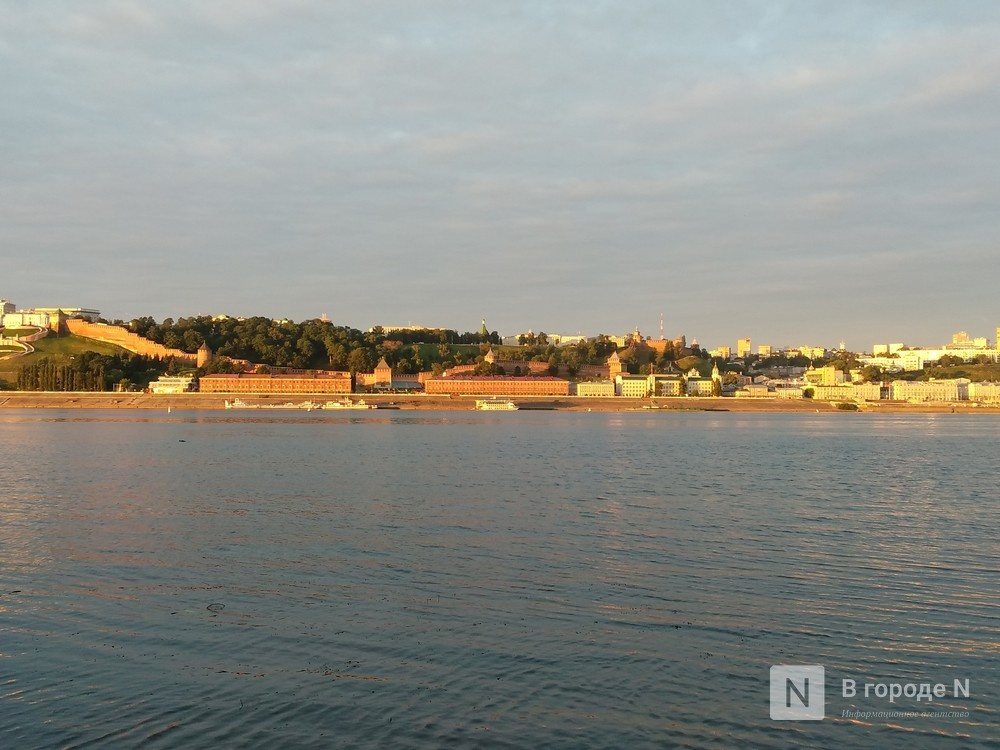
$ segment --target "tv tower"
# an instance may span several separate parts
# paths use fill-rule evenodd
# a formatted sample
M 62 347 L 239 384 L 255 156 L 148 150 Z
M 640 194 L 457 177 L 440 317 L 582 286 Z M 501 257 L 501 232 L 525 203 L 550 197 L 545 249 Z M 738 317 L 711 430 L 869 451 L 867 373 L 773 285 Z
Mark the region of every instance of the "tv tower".
M 664 340 L 664 316 L 661 312 L 660 319 L 660 341 Z

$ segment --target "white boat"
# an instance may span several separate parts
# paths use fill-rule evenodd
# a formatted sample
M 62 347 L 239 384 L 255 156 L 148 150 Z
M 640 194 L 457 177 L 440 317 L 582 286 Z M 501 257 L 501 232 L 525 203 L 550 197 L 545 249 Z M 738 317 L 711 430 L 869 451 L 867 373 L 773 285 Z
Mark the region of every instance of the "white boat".
M 497 398 L 489 398 L 485 399 L 477 399 L 475 408 L 478 410 L 486 410 L 509 411 L 518 410 L 518 406 L 512 400 Z
M 376 409 L 376 405 L 366 403 L 362 398 L 355 402 L 346 397 L 338 401 L 328 401 L 318 408 L 336 410 L 343 409 Z
M 232 401 L 226 400 L 225 403 L 225 409 L 256 409 L 261 407 L 257 404 L 250 404 L 245 402 L 238 398 Z
M 305 410 L 310 411 L 321 408 L 321 405 L 311 401 L 307 401 L 299 403 L 288 402 L 284 403 L 270 403 L 266 404 L 248 403 L 238 398 L 231 401 L 225 400 L 225 409 L 271 409 L 294 410 Z

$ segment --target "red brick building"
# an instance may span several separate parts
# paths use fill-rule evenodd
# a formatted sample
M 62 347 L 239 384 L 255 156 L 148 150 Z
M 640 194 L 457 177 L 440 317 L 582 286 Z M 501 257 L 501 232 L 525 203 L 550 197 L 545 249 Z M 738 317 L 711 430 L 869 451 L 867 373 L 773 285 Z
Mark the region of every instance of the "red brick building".
M 455 376 L 427 379 L 424 384 L 425 393 L 443 395 L 484 395 L 507 396 L 568 396 L 570 384 L 567 380 L 549 376 L 544 377 L 470 376 L 459 375 Z
M 251 373 L 229 374 L 214 374 L 202 376 L 199 380 L 199 390 L 204 393 L 269 394 L 346 394 L 352 392 L 352 382 L 349 372 L 333 371 L 314 371 L 295 374 L 265 374 Z

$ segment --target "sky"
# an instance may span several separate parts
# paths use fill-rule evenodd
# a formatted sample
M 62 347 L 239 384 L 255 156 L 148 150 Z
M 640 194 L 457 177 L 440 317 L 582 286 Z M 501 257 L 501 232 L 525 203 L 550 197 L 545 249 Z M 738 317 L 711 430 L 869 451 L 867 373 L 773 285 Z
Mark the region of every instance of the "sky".
M 222 314 L 302 320 L 321 316 L 357 328 L 410 324 L 478 331 L 481 319 L 503 335 L 525 332 L 645 334 L 685 335 L 710 348 L 747 336 L 756 344 L 869 347 L 879 341 L 938 346 L 959 330 L 993 339 L 1000 319 L 996 290 L 1000 225 L 1000 2 L 809 2 L 589 0 L 506 2 L 279 0 L 0 0 L 0 295 L 19 306 L 97 307 L 108 319 Z

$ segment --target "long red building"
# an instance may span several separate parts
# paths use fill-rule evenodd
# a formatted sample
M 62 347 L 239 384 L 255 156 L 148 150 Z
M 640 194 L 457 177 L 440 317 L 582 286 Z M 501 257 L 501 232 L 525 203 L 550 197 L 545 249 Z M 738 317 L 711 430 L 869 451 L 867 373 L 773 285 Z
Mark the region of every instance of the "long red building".
M 426 394 L 453 395 L 527 396 L 568 396 L 570 384 L 567 380 L 549 376 L 538 377 L 512 376 L 470 376 L 459 375 L 453 376 L 427 379 L 423 385 Z
M 204 393 L 269 394 L 346 394 L 352 392 L 352 382 L 349 372 L 333 371 L 314 371 L 297 374 L 265 374 L 251 373 L 229 374 L 214 374 L 202 376 L 199 380 L 199 390 Z

